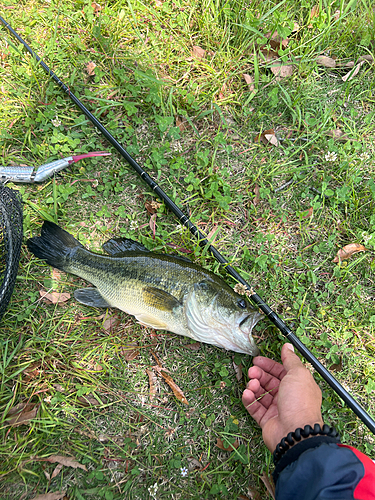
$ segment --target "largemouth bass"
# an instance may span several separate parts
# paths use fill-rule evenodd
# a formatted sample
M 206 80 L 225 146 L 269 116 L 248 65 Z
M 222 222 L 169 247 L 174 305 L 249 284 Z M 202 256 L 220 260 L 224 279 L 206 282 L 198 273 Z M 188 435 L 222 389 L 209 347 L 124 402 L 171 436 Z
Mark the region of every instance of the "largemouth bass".
M 40 236 L 29 239 L 26 244 L 33 254 L 59 270 L 76 275 L 90 282 L 96 287 L 76 290 L 74 294 L 76 300 L 86 305 L 97 307 L 115 307 L 132 315 L 143 325 L 157 329 L 161 329 L 230 350 L 255 356 L 259 351 L 251 334 L 252 328 L 263 316 L 241 296 L 234 292 L 221 278 L 183 257 L 153 253 L 141 244 L 127 238 L 116 238 L 108 240 L 102 247 L 108 255 L 99 254 L 88 250 L 69 233 L 53 223 L 45 221 Z

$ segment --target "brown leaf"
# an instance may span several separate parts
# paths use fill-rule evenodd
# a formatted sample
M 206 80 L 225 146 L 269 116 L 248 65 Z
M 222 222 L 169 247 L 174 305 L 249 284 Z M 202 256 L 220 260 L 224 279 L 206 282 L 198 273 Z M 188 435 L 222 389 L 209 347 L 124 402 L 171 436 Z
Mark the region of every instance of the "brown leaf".
M 176 119 L 176 125 L 180 130 L 180 132 L 184 132 L 188 127 L 188 122 L 182 118 L 180 118 L 177 114 Z
M 87 470 L 86 466 L 80 463 L 75 459 L 72 457 L 63 456 L 59 455 L 52 455 L 49 457 L 45 458 L 35 457 L 35 460 L 52 463 L 58 463 L 64 466 L 71 467 L 75 469 L 79 468 L 84 470 L 87 471 Z
M 229 446 L 225 447 L 222 439 L 218 437 L 217 440 L 216 446 L 222 450 L 231 452 L 239 447 L 239 443 L 237 439 L 235 441 L 233 444 L 229 444 Z
M 279 142 L 275 134 L 275 133 L 274 129 L 270 129 L 268 130 L 262 132 L 262 133 L 255 137 L 255 142 L 261 142 L 265 145 L 267 145 L 271 144 L 275 146 L 279 146 Z
M 115 313 L 115 314 L 108 316 L 107 317 L 103 323 L 102 327 L 108 332 L 108 331 L 112 331 L 117 327 L 120 322 L 120 320 L 119 316 Z
M 307 213 L 301 217 L 303 218 L 304 219 L 310 218 L 313 214 L 313 207 L 311 207 L 306 211 Z
M 169 385 L 177 399 L 183 403 L 187 405 L 189 404 L 183 392 L 179 387 L 174 381 L 171 376 L 167 374 L 164 370 L 160 370 L 160 375 L 164 378 L 165 382 Z
M 359 60 L 364 60 L 370 63 L 371 64 L 373 64 L 374 60 L 372 56 L 370 54 L 366 54 L 366 55 L 361 56 L 360 55 Z
M 250 75 L 245 73 L 245 74 L 242 75 L 245 81 L 248 86 L 250 92 L 252 92 L 255 90 L 254 81 L 253 77 Z
M 126 361 L 131 361 L 135 359 L 139 354 L 138 345 L 136 342 L 131 342 L 121 348 L 121 354 L 124 355 Z
M 262 500 L 262 496 L 259 492 L 255 487 L 250 487 L 249 485 L 248 489 L 248 493 L 250 496 L 250 500 Z
M 9 425 L 14 427 L 29 423 L 33 419 L 35 418 L 39 409 L 40 404 L 30 403 L 20 403 L 14 407 L 9 410 L 6 417 L 13 417 L 5 421 L 6 425 Z
M 183 347 L 190 349 L 194 351 L 196 351 L 200 349 L 201 347 L 201 343 L 199 342 L 194 342 L 196 343 L 191 343 L 183 345 Z
M 260 52 L 263 57 L 263 59 L 267 62 L 274 61 L 272 60 L 278 59 L 278 55 L 275 51 L 265 48 L 261 48 Z
M 154 239 L 155 239 L 156 223 L 157 214 L 156 213 L 152 215 L 151 215 L 149 223 L 150 228 L 152 232 L 153 238 Z
M 286 48 L 289 42 L 288 38 L 283 39 L 278 33 L 277 31 L 273 32 L 273 33 L 269 32 L 264 36 L 270 40 L 270 44 L 272 48 L 276 51 Z
M 319 65 L 329 68 L 335 68 L 336 66 L 336 62 L 333 58 L 322 55 L 320 56 L 318 56 L 316 60 Z
M 39 293 L 42 300 L 48 303 L 57 304 L 61 304 L 67 301 L 72 297 L 69 293 L 51 292 L 49 293 L 44 290 L 40 290 Z
M 318 4 L 316 5 L 314 5 L 311 10 L 310 15 L 311 20 L 312 18 L 320 16 L 319 15 L 320 9 Z
M 345 142 L 351 139 L 340 129 L 338 128 L 327 132 L 326 135 L 333 138 L 333 139 L 338 141 L 341 142 Z
M 337 263 L 343 260 L 348 259 L 354 254 L 358 252 L 366 251 L 366 249 L 363 245 L 356 243 L 352 243 L 345 246 L 338 251 L 336 256 L 333 260 L 332 262 Z
M 338 20 L 341 14 L 340 10 L 336 10 L 333 15 L 333 19 L 336 21 Z
M 233 360 L 233 365 L 237 381 L 239 381 L 241 380 L 243 376 L 242 370 L 242 366 L 241 364 L 237 365 Z
M 66 492 L 64 491 L 62 492 L 47 493 L 39 495 L 38 495 L 31 500 L 61 500 L 66 494 Z
M 362 65 L 365 64 L 366 61 L 362 60 L 362 61 L 358 63 L 355 67 L 355 68 L 350 71 L 345 75 L 342 77 L 342 81 L 344 81 L 344 82 L 352 80 L 359 72 Z
M 254 188 L 254 192 L 255 196 L 253 200 L 254 207 L 255 206 L 257 206 L 259 204 L 260 200 L 260 189 L 258 184 L 255 184 Z
M 277 78 L 278 79 L 289 77 L 293 74 L 294 68 L 294 66 L 292 65 L 275 64 L 270 67 L 270 68 L 272 72 Z
M 192 56 L 196 58 L 201 59 L 205 57 L 206 51 L 200 47 L 198 46 L 193 46 L 192 51 Z
M 157 379 L 155 373 L 151 370 L 146 369 L 146 373 L 147 373 L 149 379 L 150 395 L 150 401 L 152 402 L 156 394 L 156 389 Z
M 77 401 L 86 407 L 93 406 L 97 406 L 102 404 L 100 401 L 93 396 L 91 395 L 84 395 L 77 398 Z
M 95 76 L 95 72 L 96 64 L 93 62 L 89 62 L 85 67 L 85 69 L 88 75 L 91 76 Z
M 64 465 L 60 464 L 56 466 L 52 474 L 51 479 L 55 478 L 60 472 L 62 470 L 63 466 Z
M 94 11 L 94 15 L 98 15 L 102 9 L 102 8 L 98 3 L 94 2 L 91 5 Z
M 262 475 L 260 477 L 272 499 L 275 500 L 275 486 L 272 477 L 267 475 L 264 473 L 262 473 Z
M 145 207 L 148 213 L 151 215 L 155 214 L 157 211 L 159 207 L 160 209 L 161 204 L 155 201 L 150 201 L 152 202 L 145 202 Z
M 199 469 L 198 470 L 203 468 L 203 466 L 201 462 L 193 457 L 188 457 L 187 459 L 189 463 L 189 469 L 195 470 Z
M 251 500 L 250 498 L 244 495 L 240 494 L 239 496 L 238 494 L 237 500 Z M 259 500 L 261 500 L 261 497 L 259 497 Z

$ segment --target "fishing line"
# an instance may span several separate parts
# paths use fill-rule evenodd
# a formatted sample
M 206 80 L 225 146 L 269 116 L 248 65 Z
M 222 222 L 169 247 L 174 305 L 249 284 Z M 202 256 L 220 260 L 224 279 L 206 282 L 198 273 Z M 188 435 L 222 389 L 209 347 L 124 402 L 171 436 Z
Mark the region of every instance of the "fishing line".
M 280 331 L 297 349 L 302 355 L 316 370 L 329 385 L 336 392 L 371 431 L 375 435 L 375 422 L 370 416 L 308 349 L 282 320 L 263 300 L 229 263 L 227 259 L 213 246 L 199 230 L 170 198 L 148 174 L 129 154 L 97 119 L 31 48 L 11 27 L 0 15 L 0 21 L 9 31 L 25 48 L 45 71 L 69 97 L 111 144 L 125 159 L 154 192 L 163 200 L 166 205 L 176 216 L 179 220 L 198 240 L 199 245 L 203 247 L 207 246 L 213 256 L 237 282 L 242 283 L 250 292 L 250 298 Z

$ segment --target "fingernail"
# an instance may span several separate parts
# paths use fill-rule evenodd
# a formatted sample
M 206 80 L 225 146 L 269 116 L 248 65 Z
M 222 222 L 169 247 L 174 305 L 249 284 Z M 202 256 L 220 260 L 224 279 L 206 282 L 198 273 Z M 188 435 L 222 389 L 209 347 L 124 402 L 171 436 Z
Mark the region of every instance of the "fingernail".
M 294 350 L 294 346 L 292 344 L 288 343 L 284 344 L 288 347 L 287 348 L 293 352 L 295 352 Z

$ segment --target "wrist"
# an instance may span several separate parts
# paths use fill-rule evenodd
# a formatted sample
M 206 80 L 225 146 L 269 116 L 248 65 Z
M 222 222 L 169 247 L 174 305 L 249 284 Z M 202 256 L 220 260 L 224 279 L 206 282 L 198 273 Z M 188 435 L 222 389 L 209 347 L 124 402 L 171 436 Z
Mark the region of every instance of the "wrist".
M 339 440 L 339 435 L 337 431 L 332 427 L 331 427 L 326 424 L 320 426 L 320 423 L 317 423 L 312 426 L 306 425 L 302 428 L 300 427 L 295 430 L 290 432 L 280 440 L 280 441 L 275 447 L 273 454 L 274 463 L 276 466 L 281 457 L 292 447 L 299 442 L 317 436 L 325 436 Z

